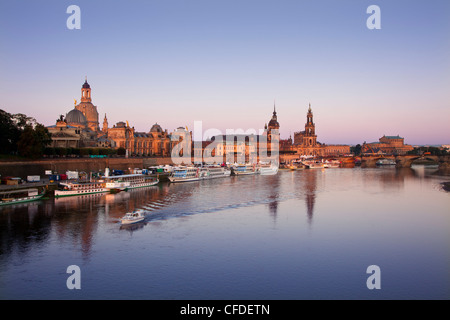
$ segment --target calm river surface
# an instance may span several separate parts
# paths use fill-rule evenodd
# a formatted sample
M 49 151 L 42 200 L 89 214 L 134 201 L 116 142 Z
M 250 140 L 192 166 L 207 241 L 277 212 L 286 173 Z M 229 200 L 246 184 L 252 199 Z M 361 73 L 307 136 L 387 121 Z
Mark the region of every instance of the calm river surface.
M 292 171 L 281 171 L 277 176 L 246 176 L 177 184 L 161 183 L 157 186 L 120 193 L 46 200 L 0 208 L 0 299 L 301 299 L 450 299 L 450 193 L 443 191 L 440 184 L 450 177 L 427 175 L 434 170 L 419 166 L 412 169 L 379 168 L 367 169 L 358 168 Z M 120 226 L 118 219 L 128 211 L 136 208 L 145 208 L 148 212 L 145 222 L 126 228 Z M 78 265 L 81 271 L 81 290 L 69 290 L 65 283 L 70 275 L 66 272 L 69 265 Z M 368 290 L 366 283 L 369 275 L 365 272 L 370 265 L 379 265 L 381 289 Z

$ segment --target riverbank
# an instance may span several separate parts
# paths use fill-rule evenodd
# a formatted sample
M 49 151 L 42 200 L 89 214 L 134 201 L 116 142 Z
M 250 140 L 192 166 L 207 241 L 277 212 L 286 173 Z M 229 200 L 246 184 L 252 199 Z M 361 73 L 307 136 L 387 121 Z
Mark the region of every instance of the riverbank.
M 34 160 L 24 161 L 25 160 L 17 161 L 0 161 L 0 175 L 3 177 L 8 176 L 21 177 L 24 181 L 30 175 L 39 175 L 42 179 L 45 175 L 45 172 L 49 170 L 56 174 L 66 173 L 66 171 L 91 172 L 104 172 L 105 168 L 120 170 L 129 173 L 136 168 L 140 169 L 158 165 L 172 164 L 171 157 L 137 157 L 127 158 L 58 158 Z
M 63 181 L 57 181 L 49 180 L 49 178 L 44 178 L 37 182 L 26 182 L 16 185 L 8 185 L 0 184 L 0 193 L 5 193 L 13 191 L 14 192 L 21 190 L 32 189 L 38 189 L 40 192 L 45 191 L 45 195 L 50 197 L 54 196 L 54 192 L 58 187 L 59 182 L 65 182 Z M 158 178 L 160 182 L 165 182 L 169 181 L 168 176 L 169 178 L 169 173 L 157 173 L 153 174 L 149 174 L 150 177 Z M 73 181 L 75 180 L 64 180 L 67 182 Z

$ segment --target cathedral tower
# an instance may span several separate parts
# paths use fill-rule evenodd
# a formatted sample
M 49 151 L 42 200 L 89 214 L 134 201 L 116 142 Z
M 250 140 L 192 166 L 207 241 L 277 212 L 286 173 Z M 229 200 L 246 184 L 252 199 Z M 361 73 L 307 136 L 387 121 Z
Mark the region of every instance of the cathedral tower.
M 103 123 L 103 127 L 102 129 L 103 133 L 107 134 L 108 128 L 108 122 L 107 117 L 105 112 L 105 115 Z
M 75 106 L 76 109 L 82 112 L 85 117 L 87 121 L 87 127 L 91 130 L 95 132 L 100 132 L 99 123 L 99 118 L 98 114 L 97 107 L 92 104 L 91 95 L 91 88 L 86 79 L 84 84 L 82 85 L 81 92 L 81 102 Z
M 81 90 L 82 90 L 81 102 L 91 102 L 91 90 L 90 86 L 87 82 L 87 77 L 83 85 Z
M 317 144 L 317 136 L 315 133 L 315 125 L 313 121 L 313 114 L 311 109 L 311 105 L 309 103 L 309 107 L 307 115 L 307 121 L 305 125 L 305 129 L 303 139 L 303 145 L 306 146 L 316 146 Z
M 315 125 L 313 121 L 313 114 L 311 109 L 311 105 L 309 103 L 309 107 L 307 115 L 307 122 L 305 126 L 305 132 L 307 135 L 314 136 L 315 134 Z

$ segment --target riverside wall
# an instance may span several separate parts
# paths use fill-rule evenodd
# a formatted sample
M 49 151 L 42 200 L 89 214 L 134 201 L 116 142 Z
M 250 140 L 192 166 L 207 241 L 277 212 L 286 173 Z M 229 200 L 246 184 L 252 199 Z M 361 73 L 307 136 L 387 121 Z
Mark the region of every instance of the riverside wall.
M 95 172 L 104 171 L 107 166 L 111 169 L 123 170 L 128 173 L 135 168 L 147 168 L 150 166 L 172 164 L 171 157 L 133 157 L 129 158 L 62 158 L 47 159 L 32 161 L 0 161 L 0 174 L 3 178 L 7 176 L 20 177 L 25 180 L 28 175 L 38 175 L 44 178 L 46 170 L 50 170 L 55 173 L 59 174 L 63 174 L 67 171 L 90 172 Z

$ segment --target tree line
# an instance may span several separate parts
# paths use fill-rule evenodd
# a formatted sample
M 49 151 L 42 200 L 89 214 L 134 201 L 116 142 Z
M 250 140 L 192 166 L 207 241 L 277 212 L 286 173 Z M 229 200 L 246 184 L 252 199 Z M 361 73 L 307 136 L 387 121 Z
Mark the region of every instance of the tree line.
M 441 155 L 447 155 L 450 153 L 446 149 L 437 147 L 429 146 L 424 146 L 422 147 L 416 147 L 412 150 L 407 152 L 408 155 L 428 155 L 426 154 L 438 156 Z
M 42 157 L 43 154 L 46 147 L 51 144 L 51 135 L 45 126 L 39 123 L 33 118 L 20 113 L 16 114 L 11 114 L 1 109 L 0 110 L 0 154 L 7 155 L 17 155 L 22 157 L 35 159 Z

